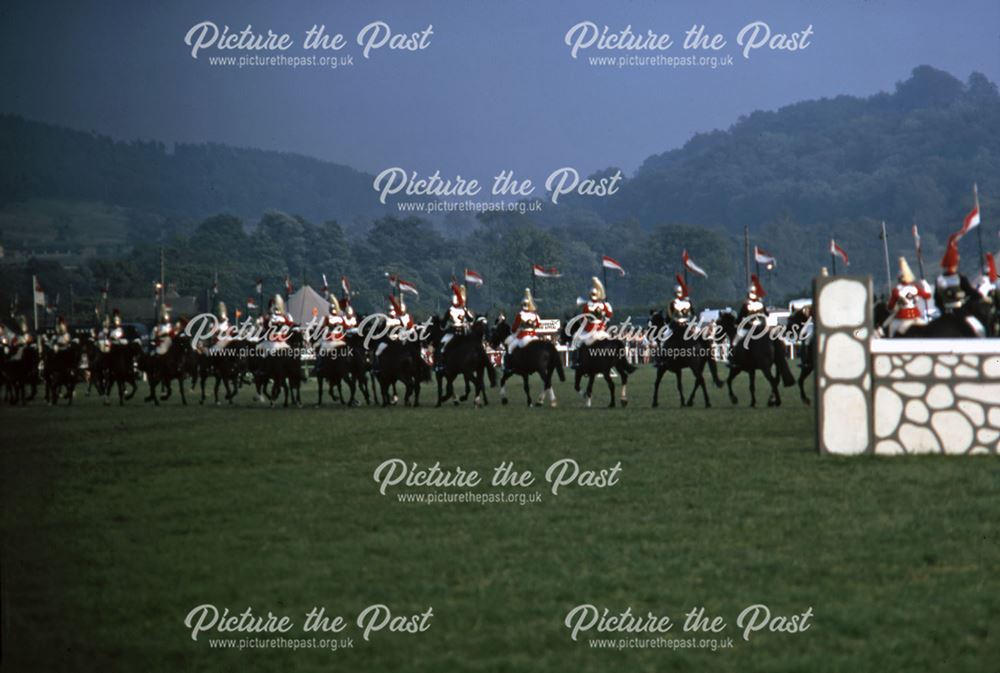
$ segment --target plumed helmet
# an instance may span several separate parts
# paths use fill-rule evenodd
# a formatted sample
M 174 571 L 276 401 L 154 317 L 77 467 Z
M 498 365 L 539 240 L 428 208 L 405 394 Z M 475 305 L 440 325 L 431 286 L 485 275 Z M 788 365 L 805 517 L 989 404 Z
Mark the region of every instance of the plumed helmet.
M 161 320 L 166 321 L 170 320 L 170 306 L 164 303 L 161 307 L 160 316 Z
M 26 316 L 22 314 L 19 316 L 18 323 L 19 327 L 23 333 L 27 333 L 29 330 L 28 322 Z
M 912 283 L 915 279 L 915 277 L 905 258 L 906 257 L 899 257 L 899 274 L 898 278 L 901 282 L 908 283 Z
M 596 277 L 592 277 L 592 288 L 590 292 L 590 297 L 592 301 L 603 301 L 606 297 L 605 289 L 600 280 Z
M 122 318 L 119 309 L 114 309 L 113 314 L 113 323 L 116 327 L 121 326 L 122 322 Z
M 751 285 L 747 291 L 747 295 L 748 299 L 753 300 L 757 300 L 758 298 L 757 290 L 755 286 Z
M 452 305 L 456 307 L 461 307 L 465 305 L 465 298 L 464 287 L 461 286 L 453 282 L 451 285 L 452 295 Z
M 681 298 L 684 296 L 684 290 L 683 286 L 679 284 L 675 284 L 674 289 L 674 293 L 676 297 Z
M 283 297 L 279 294 L 275 294 L 273 301 L 273 309 L 275 313 L 281 314 L 285 314 L 285 303 Z
M 68 326 L 66 321 L 64 317 L 60 316 L 57 322 L 57 332 L 60 334 L 66 334 L 68 331 Z
M 225 302 L 219 301 L 217 307 L 218 317 L 224 320 L 228 318 L 227 313 L 227 308 Z
M 526 288 L 524 296 L 522 300 L 522 309 L 529 311 L 535 311 L 536 307 L 530 288 Z
M 331 295 L 329 298 L 329 313 L 332 315 L 339 315 L 341 311 L 340 304 L 335 296 Z
M 957 243 L 958 237 L 954 233 L 948 236 L 946 249 L 945 253 L 940 262 L 942 269 L 951 273 L 955 272 L 959 266 L 960 258 Z

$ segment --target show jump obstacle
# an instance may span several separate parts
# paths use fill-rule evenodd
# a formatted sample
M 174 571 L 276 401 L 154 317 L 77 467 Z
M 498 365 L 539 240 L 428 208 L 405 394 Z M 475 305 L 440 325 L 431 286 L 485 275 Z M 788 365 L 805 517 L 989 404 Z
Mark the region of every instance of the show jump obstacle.
M 818 450 L 822 453 L 847 456 L 867 454 L 886 455 L 941 453 L 953 455 L 1000 454 L 1000 339 L 877 339 L 872 325 L 872 291 L 870 277 L 818 277 L 814 282 L 814 331 L 817 357 L 815 375 Z

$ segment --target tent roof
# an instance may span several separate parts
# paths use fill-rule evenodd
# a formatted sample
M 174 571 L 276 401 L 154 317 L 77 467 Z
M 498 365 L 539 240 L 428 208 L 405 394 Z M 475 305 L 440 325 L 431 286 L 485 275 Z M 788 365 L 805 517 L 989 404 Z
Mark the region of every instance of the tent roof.
M 304 285 L 289 297 L 286 303 L 286 313 L 298 324 L 306 324 L 313 318 L 313 309 L 315 308 L 318 316 L 325 316 L 329 311 L 329 303 L 308 285 Z

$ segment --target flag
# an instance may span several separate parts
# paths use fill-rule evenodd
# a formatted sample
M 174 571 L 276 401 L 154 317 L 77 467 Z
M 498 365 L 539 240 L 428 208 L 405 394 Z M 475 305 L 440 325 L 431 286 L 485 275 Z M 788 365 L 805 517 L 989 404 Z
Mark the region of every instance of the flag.
M 340 280 L 343 293 L 344 297 L 348 297 L 349 298 L 351 294 L 351 290 L 349 281 L 347 277 L 342 275 Z
M 414 284 L 410 282 L 393 275 L 388 275 L 389 283 L 394 287 L 398 286 L 400 291 L 409 293 L 419 297 L 419 292 Z
M 776 259 L 763 249 L 755 245 L 754 248 L 754 257 L 756 263 L 771 267 L 776 267 Z
M 977 185 L 974 183 L 974 206 L 964 219 L 962 228 L 959 232 L 959 238 L 960 238 L 980 224 L 980 210 L 979 206 Z
M 35 304 L 45 307 L 46 305 L 46 300 L 45 293 L 41 285 L 36 278 L 34 289 L 34 300 Z
M 263 293 L 263 280 L 260 278 L 258 278 L 256 284 L 255 290 L 257 295 L 262 295 Z
M 682 252 L 682 261 L 685 268 L 690 271 L 707 279 L 707 273 L 692 260 L 686 249 Z
M 532 267 L 532 269 L 534 276 L 542 278 L 558 278 L 563 275 L 554 267 L 546 268 L 535 263 Z
M 849 259 L 847 254 L 845 250 L 837 244 L 834 239 L 830 239 L 830 244 L 829 251 L 831 255 L 836 255 L 840 257 L 846 265 L 849 265 Z
M 611 257 L 606 255 L 602 257 L 602 267 L 614 270 L 619 272 L 621 276 L 625 276 L 625 271 L 621 264 Z
M 915 249 L 918 257 L 920 257 L 922 252 L 921 241 L 917 225 L 913 223 L 912 228 L 912 233 L 915 245 Z
M 248 311 L 252 311 L 258 308 L 256 301 L 254 297 L 249 297 L 246 304 Z
M 322 284 L 322 293 L 324 297 L 329 297 L 329 287 L 327 279 L 324 272 L 322 275 L 323 286 Z
M 464 271 L 464 278 L 466 283 L 480 287 L 482 286 L 484 281 L 482 276 L 477 272 L 473 270 L 466 268 Z

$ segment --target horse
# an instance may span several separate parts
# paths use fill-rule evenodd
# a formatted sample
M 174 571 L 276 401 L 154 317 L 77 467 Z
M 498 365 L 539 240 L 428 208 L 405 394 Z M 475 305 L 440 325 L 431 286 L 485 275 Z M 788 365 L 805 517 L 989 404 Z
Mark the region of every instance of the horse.
M 290 401 L 300 408 L 302 407 L 301 394 L 301 385 L 303 378 L 302 365 L 300 355 L 305 343 L 305 339 L 300 328 L 293 328 L 284 347 L 267 353 L 258 352 L 258 368 L 255 374 L 255 382 L 258 388 L 258 397 L 263 393 L 273 408 L 280 392 L 284 390 L 284 407 L 288 407 Z M 274 383 L 271 392 L 267 391 L 267 382 Z
M 422 357 L 420 342 L 408 340 L 386 339 L 382 342 L 385 346 L 377 357 L 376 367 L 371 374 L 381 390 L 383 408 L 395 403 L 394 395 L 390 392 L 397 382 L 403 384 L 405 389 L 404 404 L 409 406 L 412 398 L 412 406 L 419 407 L 420 383 L 430 379 L 429 367 Z
M 628 403 L 627 396 L 628 375 L 636 370 L 628 361 L 626 347 L 621 339 L 600 339 L 589 345 L 583 344 L 578 347 L 574 378 L 574 390 L 585 399 L 587 408 L 591 407 L 594 382 L 598 375 L 603 376 L 609 389 L 610 401 L 609 408 L 615 408 L 615 385 L 610 374 L 614 369 L 621 378 L 621 406 L 626 407 Z M 566 323 L 560 331 L 560 341 L 563 345 L 572 343 L 573 337 L 570 323 Z M 581 391 L 581 382 L 584 377 L 588 377 L 588 384 L 585 391 Z
M 36 344 L 27 344 L 20 347 L 19 353 L 8 357 L 5 363 L 4 372 L 8 388 L 10 405 L 16 405 L 20 403 L 22 406 L 36 398 L 39 370 L 40 355 Z M 31 391 L 30 395 L 26 392 L 30 385 Z
M 814 371 L 816 355 L 814 335 L 812 329 L 811 307 L 804 307 L 797 310 L 790 315 L 787 322 L 787 327 L 795 334 L 800 350 L 800 372 L 797 382 L 800 392 L 800 398 L 804 404 L 810 405 L 811 401 L 805 391 L 804 381 Z
M 71 406 L 78 378 L 79 367 L 83 350 L 79 342 L 75 340 L 58 350 L 49 345 L 45 346 L 42 359 L 45 385 L 46 390 L 45 395 L 50 404 L 57 405 L 60 398 L 60 390 L 65 388 L 65 398 Z
M 675 373 L 678 392 L 681 406 L 693 407 L 693 401 L 700 386 L 703 394 L 705 408 L 711 407 L 703 372 L 707 364 L 716 387 L 722 387 L 723 383 L 718 374 L 717 365 L 712 352 L 712 344 L 700 333 L 693 335 L 686 335 L 687 326 L 673 321 L 668 324 L 661 310 L 651 315 L 650 325 L 655 328 L 657 333 L 662 335 L 664 328 L 670 327 L 666 338 L 661 337 L 654 342 L 654 355 L 653 362 L 656 372 L 652 404 L 655 409 L 658 405 L 658 390 L 663 377 L 668 371 Z M 695 377 L 695 385 L 686 401 L 683 390 L 682 373 L 684 369 L 690 369 Z
M 136 372 L 135 362 L 143 357 L 141 344 L 137 339 L 129 343 L 112 344 L 107 353 L 102 354 L 99 360 L 100 376 L 98 387 L 98 392 L 104 396 L 104 405 L 110 405 L 110 397 L 112 388 L 117 387 L 120 407 L 125 401 L 131 399 L 137 391 Z M 130 388 L 129 392 L 125 393 L 126 385 Z
M 184 378 L 189 375 L 194 356 L 190 346 L 190 337 L 182 334 L 173 337 L 166 353 L 162 354 L 152 353 L 142 355 L 139 359 L 139 368 L 146 373 L 149 390 L 149 395 L 145 398 L 146 402 L 152 401 L 154 405 L 159 406 L 160 401 L 167 401 L 171 395 L 171 382 L 176 379 L 178 381 L 182 404 L 186 406 L 187 402 L 184 387 Z M 157 386 L 162 386 L 164 390 L 161 398 L 156 393 Z
M 330 397 L 334 400 L 334 384 L 339 394 L 342 381 L 346 381 L 350 392 L 350 399 L 346 401 L 341 393 L 338 396 L 342 405 L 357 406 L 356 391 L 360 388 L 367 406 L 370 402 L 367 380 L 368 362 L 368 353 L 364 346 L 364 340 L 358 333 L 348 333 L 343 336 L 344 345 L 326 350 L 319 350 L 315 371 L 318 381 L 318 401 L 316 407 L 323 405 L 324 384 L 328 386 Z
M 231 405 L 239 389 L 241 377 L 244 370 L 246 358 L 245 354 L 253 345 L 243 340 L 230 340 L 215 350 L 211 348 L 197 352 L 195 358 L 197 365 L 194 381 L 200 384 L 201 393 L 200 404 L 204 404 L 206 399 L 205 383 L 210 375 L 215 379 L 213 391 L 215 405 L 220 405 L 219 394 L 220 385 L 225 387 L 224 399 Z
M 542 405 L 545 399 L 549 398 L 551 406 L 558 406 L 552 383 L 553 372 L 558 374 L 560 381 L 566 381 L 561 360 L 555 345 L 548 341 L 537 339 L 504 355 L 504 371 L 500 381 L 501 404 L 508 404 L 505 385 L 508 379 L 516 375 L 521 376 L 528 406 L 533 406 L 528 377 L 532 374 L 539 374 L 543 383 L 543 391 L 538 400 L 538 406 Z M 491 347 L 500 348 L 503 344 L 497 331 L 491 340 Z
M 769 332 L 759 335 L 755 333 L 743 338 L 738 338 L 738 327 L 735 315 L 730 311 L 723 311 L 719 316 L 718 322 L 730 345 L 730 370 L 726 383 L 731 403 L 736 405 L 739 401 L 732 389 L 732 381 L 742 371 L 746 371 L 750 378 L 751 407 L 756 406 L 755 374 L 758 370 L 764 375 L 771 387 L 771 394 L 768 400 L 768 406 L 781 406 L 779 382 L 788 387 L 795 385 L 795 379 L 788 366 L 783 343 L 771 337 Z M 772 372 L 772 368 L 776 368 L 777 373 Z
M 474 405 L 478 407 L 488 403 L 484 382 L 484 375 L 489 378 L 491 388 L 496 386 L 495 374 L 483 344 L 486 332 L 486 319 L 482 317 L 476 319 L 466 333 L 453 335 L 446 348 L 442 351 L 441 342 L 446 332 L 444 327 L 445 321 L 434 316 L 431 321 L 428 340 L 434 348 L 436 378 L 438 390 L 437 406 L 439 407 L 446 401 L 455 397 L 454 381 L 460 373 L 465 380 L 465 393 L 453 402 L 457 405 L 461 401 L 467 400 L 470 394 L 470 382 L 475 391 Z
M 992 320 L 992 305 L 988 302 L 981 299 L 977 294 L 969 298 L 960 308 L 943 314 L 925 325 L 915 324 L 910 327 L 902 334 L 897 335 L 897 338 L 978 338 L 990 335 L 987 333 L 979 333 L 975 327 L 973 321 L 977 321 L 982 328 L 988 330 Z

